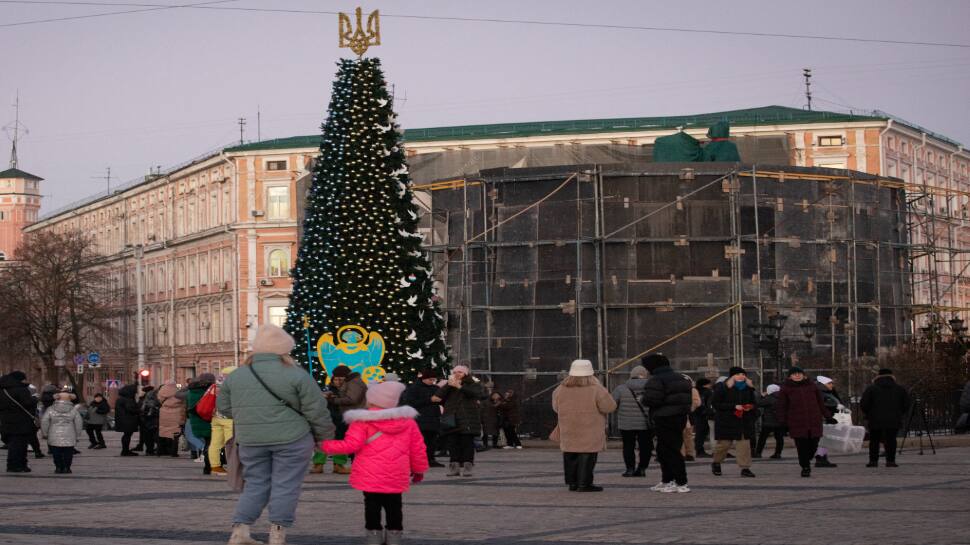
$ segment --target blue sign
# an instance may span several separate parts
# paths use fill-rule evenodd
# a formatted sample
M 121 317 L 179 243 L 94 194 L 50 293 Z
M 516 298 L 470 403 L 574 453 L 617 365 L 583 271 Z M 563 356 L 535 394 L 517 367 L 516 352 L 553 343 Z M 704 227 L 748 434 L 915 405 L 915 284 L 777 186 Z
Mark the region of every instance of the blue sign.
M 109 389 L 115 389 L 120 388 L 120 380 L 110 379 L 106 381 L 106 387 Z
M 83 354 L 76 354 L 73 360 L 75 364 L 79 366 L 84 365 L 84 364 L 86 360 L 86 356 Z
M 101 355 L 97 352 L 90 352 L 87 357 L 88 363 L 92 365 L 97 365 L 101 363 Z

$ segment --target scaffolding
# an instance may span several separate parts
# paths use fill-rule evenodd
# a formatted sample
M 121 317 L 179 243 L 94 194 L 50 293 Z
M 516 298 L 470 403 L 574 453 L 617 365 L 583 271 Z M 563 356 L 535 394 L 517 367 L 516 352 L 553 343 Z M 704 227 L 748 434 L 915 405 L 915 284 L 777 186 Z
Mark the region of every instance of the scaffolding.
M 590 359 L 609 387 L 625 379 L 630 367 L 645 351 L 661 349 L 685 373 L 710 376 L 732 365 L 745 365 L 760 382 L 778 381 L 779 361 L 768 361 L 747 332 L 749 326 L 780 312 L 789 318 L 779 341 L 786 364 L 796 358 L 803 366 L 839 371 L 850 393 L 860 386 L 859 362 L 875 361 L 879 355 L 912 338 L 916 318 L 928 310 L 944 308 L 913 299 L 924 278 L 936 278 L 929 301 L 940 301 L 939 276 L 913 265 L 920 259 L 954 249 L 935 246 L 936 240 L 913 244 L 914 209 L 921 201 L 902 181 L 852 171 L 784 166 L 695 163 L 690 164 L 578 165 L 484 170 L 474 178 L 450 179 L 415 187 L 429 205 L 424 224 L 435 263 L 455 358 L 471 362 L 477 373 L 488 376 L 498 389 L 516 389 L 536 404 L 528 407 L 525 430 L 542 436 L 555 423 L 544 394 L 557 384 L 572 359 Z M 813 324 L 811 339 L 804 335 L 803 324 Z

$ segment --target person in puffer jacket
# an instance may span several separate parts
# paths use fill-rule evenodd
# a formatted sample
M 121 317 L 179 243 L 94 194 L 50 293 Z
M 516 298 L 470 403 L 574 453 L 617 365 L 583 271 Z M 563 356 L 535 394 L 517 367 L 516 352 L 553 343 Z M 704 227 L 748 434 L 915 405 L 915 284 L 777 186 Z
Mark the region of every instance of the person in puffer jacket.
M 42 434 L 47 439 L 55 466 L 55 474 L 72 473 L 71 469 L 75 447 L 83 431 L 83 419 L 79 412 L 71 402 L 72 394 L 67 392 L 55 394 L 53 404 L 43 415 L 41 423 Z
M 349 426 L 344 439 L 323 441 L 320 449 L 329 454 L 356 454 L 349 479 L 350 486 L 363 492 L 365 508 L 366 545 L 400 545 L 403 528 L 402 494 L 409 490 L 411 479 L 415 483 L 420 482 L 429 467 L 424 440 L 415 420 L 419 412 L 410 406 L 397 406 L 405 387 L 400 382 L 385 382 L 368 387 L 366 396 L 367 408 L 344 412 L 344 420 Z M 386 518 L 386 526 L 382 525 L 381 514 L 382 508 Z

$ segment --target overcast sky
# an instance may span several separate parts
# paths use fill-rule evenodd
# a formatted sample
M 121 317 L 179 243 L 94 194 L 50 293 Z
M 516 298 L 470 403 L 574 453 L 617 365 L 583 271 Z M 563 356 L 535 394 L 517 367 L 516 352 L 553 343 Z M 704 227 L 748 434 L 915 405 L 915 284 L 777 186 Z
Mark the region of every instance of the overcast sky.
M 786 2 L 745 0 L 689 2 L 537 0 L 441 1 L 387 0 L 363 4 L 364 10 L 382 9 L 382 46 L 369 52 L 382 58 L 389 81 L 395 84 L 401 121 L 406 128 L 501 122 L 686 114 L 768 105 L 805 106 L 802 67 L 814 68 L 815 109 L 881 109 L 959 141 L 970 144 L 970 48 L 880 44 L 844 41 L 399 18 L 394 14 L 531 20 L 961 43 L 969 43 L 970 1 L 895 0 Z M 116 184 L 146 174 L 151 166 L 176 164 L 239 138 L 238 117 L 247 117 L 246 140 L 257 139 L 256 108 L 262 109 L 261 138 L 317 133 L 325 115 L 337 58 L 352 54 L 337 47 L 337 19 L 335 15 L 179 8 L 15 26 L 4 24 L 146 8 L 0 2 L 0 126 L 14 120 L 13 100 L 19 88 L 22 121 L 31 131 L 20 143 L 20 168 L 43 177 L 44 209 L 48 211 L 104 189 L 103 173 L 110 165 Z M 209 7 L 350 11 L 359 4 L 347 1 L 299 0 L 225 0 Z M 0 167 L 5 168 L 10 142 L 4 136 Z M 127 0 L 139 4 L 175 4 L 175 0 Z

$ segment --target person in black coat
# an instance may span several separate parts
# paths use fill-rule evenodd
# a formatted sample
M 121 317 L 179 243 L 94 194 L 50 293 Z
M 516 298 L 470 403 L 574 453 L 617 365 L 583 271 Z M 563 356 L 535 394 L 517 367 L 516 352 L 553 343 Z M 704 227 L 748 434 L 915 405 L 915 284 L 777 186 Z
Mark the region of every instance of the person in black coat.
M 695 387 L 697 390 L 702 403 L 691 413 L 691 419 L 694 429 L 694 436 L 695 456 L 698 458 L 708 458 L 712 456 L 704 450 L 705 444 L 710 433 L 710 424 L 709 420 L 714 417 L 714 412 L 711 406 L 711 399 L 713 391 L 713 383 L 707 378 L 701 378 L 696 381 Z
M 440 419 L 441 415 L 440 404 L 432 399 L 438 390 L 436 383 L 439 377 L 437 369 L 431 368 L 425 368 L 418 373 L 418 380 L 407 387 L 402 395 L 401 404 L 410 406 L 418 411 L 417 423 L 423 437 L 426 447 L 429 466 L 434 467 L 444 467 L 435 458 L 435 450 L 440 428 Z
M 650 414 L 654 423 L 657 440 L 656 457 L 661 466 L 662 480 L 654 490 L 665 492 L 688 492 L 686 466 L 681 451 L 683 444 L 683 431 L 686 426 L 692 403 L 692 385 L 690 380 L 685 376 L 672 370 L 669 360 L 661 354 L 654 353 L 643 357 L 640 363 L 651 373 L 650 377 L 644 386 L 643 403 L 650 408 Z
M 37 401 L 31 394 L 26 381 L 26 374 L 20 371 L 15 371 L 0 378 L 0 425 L 0 429 L 6 439 L 8 454 L 6 472 L 30 472 L 27 462 L 27 447 L 31 437 L 36 437 L 37 428 L 36 423 L 36 411 Z
M 130 446 L 131 439 L 134 433 L 139 430 L 140 418 L 140 414 L 137 402 L 135 400 L 137 389 L 137 385 L 127 385 L 118 390 L 118 397 L 115 403 L 115 430 L 123 433 L 121 441 L 122 445 L 122 449 L 121 456 L 138 456 L 138 453 L 131 451 Z
M 864 392 L 860 403 L 860 407 L 866 419 L 869 432 L 869 462 L 866 467 L 878 467 L 879 446 L 881 442 L 885 445 L 886 467 L 897 467 L 895 460 L 897 435 L 902 419 L 910 405 L 909 395 L 903 387 L 897 384 L 891 370 L 885 368 L 880 370 L 872 385 L 868 386 Z
M 713 456 L 712 473 L 717 476 L 722 474 L 721 465 L 731 447 L 735 447 L 737 464 L 741 469 L 741 477 L 754 477 L 751 467 L 751 439 L 755 437 L 755 430 L 758 417 L 757 403 L 759 397 L 744 369 L 739 367 L 731 367 L 727 380 L 715 385 L 712 397 L 712 405 L 715 411 L 715 432 L 716 448 Z
M 481 422 L 479 408 L 481 400 L 485 399 L 485 391 L 481 383 L 473 378 L 468 367 L 464 365 L 458 365 L 453 368 L 446 384 L 439 389 L 432 400 L 441 403 L 444 409 L 443 418 L 453 423 L 453 427 L 440 430 L 447 435 L 450 458 L 449 470 L 446 476 L 472 476 L 475 448 L 473 439 L 481 434 Z
M 156 455 L 155 449 L 158 435 L 160 410 L 160 405 L 158 401 L 157 392 L 154 387 L 149 385 L 143 388 L 143 395 L 138 399 L 139 419 L 139 442 L 137 447 L 133 449 L 135 452 L 142 450 L 138 447 L 144 447 L 147 455 Z
M 777 403 L 780 390 L 780 386 L 771 383 L 766 390 L 766 395 L 761 397 L 758 402 L 758 406 L 762 413 L 761 418 L 762 420 L 761 431 L 759 435 L 754 457 L 761 458 L 769 436 L 773 434 L 775 442 L 775 451 L 769 458 L 776 459 L 780 459 L 784 444 L 785 427 L 778 421 L 775 411 L 775 406 Z

